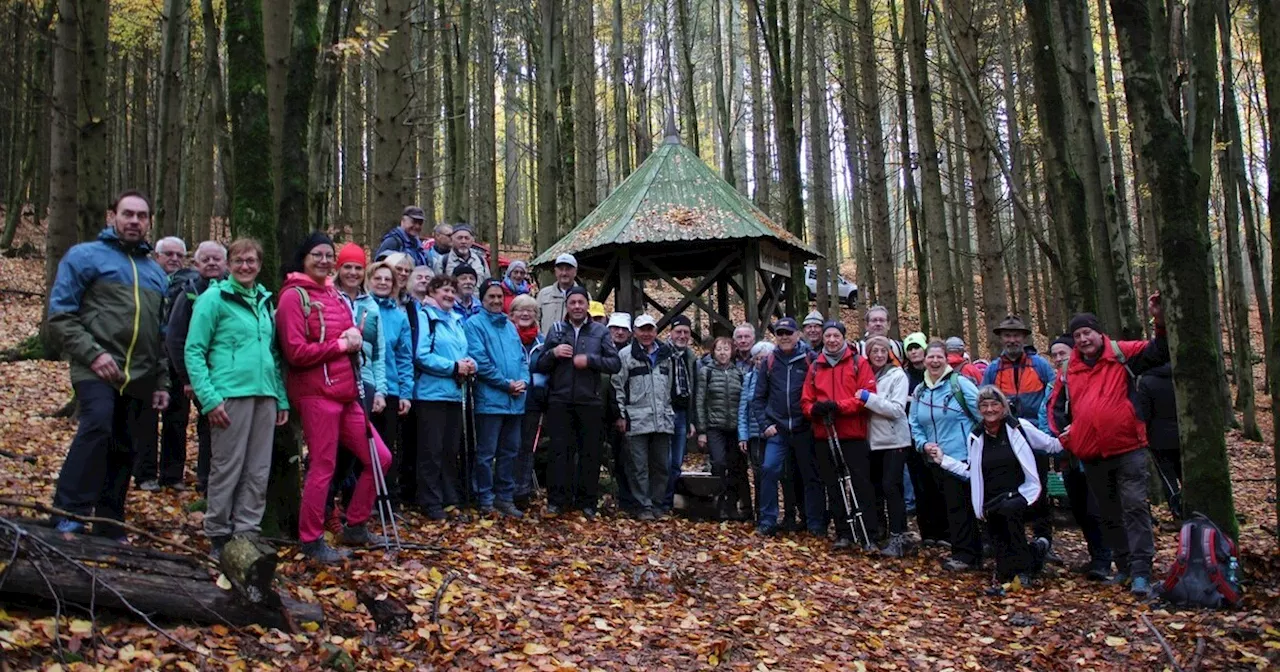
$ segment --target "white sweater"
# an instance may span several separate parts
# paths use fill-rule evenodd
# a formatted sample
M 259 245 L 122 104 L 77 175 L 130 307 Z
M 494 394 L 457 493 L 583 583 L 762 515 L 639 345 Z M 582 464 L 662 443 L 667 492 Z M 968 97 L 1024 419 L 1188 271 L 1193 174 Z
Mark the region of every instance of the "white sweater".
M 876 392 L 869 393 L 865 406 L 870 411 L 868 429 L 868 437 L 871 450 L 884 450 L 910 447 L 912 443 L 909 421 L 905 411 L 909 396 L 907 374 L 898 366 L 886 365 L 876 375 Z
M 1024 419 L 1017 419 L 1023 432 L 1016 431 L 1006 424 L 1003 429 L 1006 433 L 1008 441 L 1024 473 L 1024 480 L 1018 489 L 1029 505 L 1035 502 L 1041 494 L 1040 482 L 1032 450 L 1051 454 L 1061 452 L 1062 446 L 1058 439 L 1041 432 L 1035 425 Z M 986 433 L 980 425 L 968 438 L 968 463 L 944 455 L 940 467 L 970 482 L 972 504 L 977 518 L 984 519 L 985 490 L 982 473 L 983 449 Z

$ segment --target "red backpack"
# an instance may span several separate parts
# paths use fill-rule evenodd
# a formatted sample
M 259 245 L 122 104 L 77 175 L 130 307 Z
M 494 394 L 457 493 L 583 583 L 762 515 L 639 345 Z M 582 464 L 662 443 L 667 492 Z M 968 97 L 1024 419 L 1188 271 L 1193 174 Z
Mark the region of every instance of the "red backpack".
M 1215 524 L 1202 514 L 1196 513 L 1184 523 L 1179 534 L 1177 557 L 1158 591 L 1162 598 L 1177 606 L 1218 608 L 1238 606 L 1242 596 L 1236 574 L 1237 546 L 1231 538 L 1223 534 Z

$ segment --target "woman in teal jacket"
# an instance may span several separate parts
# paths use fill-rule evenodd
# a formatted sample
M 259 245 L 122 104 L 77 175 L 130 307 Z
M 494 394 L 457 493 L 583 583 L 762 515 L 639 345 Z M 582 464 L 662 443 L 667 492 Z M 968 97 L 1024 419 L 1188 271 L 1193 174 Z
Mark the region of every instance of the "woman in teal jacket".
M 916 389 L 912 397 L 909 415 L 912 437 L 916 450 L 922 452 L 935 445 L 946 455 L 960 461 L 968 460 L 967 436 L 979 421 L 977 414 L 977 389 L 971 381 L 951 369 L 947 362 L 944 342 L 936 340 L 926 346 L 924 381 Z M 951 553 L 942 566 L 949 571 L 962 571 L 979 565 L 982 555 L 981 539 L 970 500 L 968 483 L 932 464 L 930 468 L 934 483 L 941 490 L 946 503 Z
M 429 280 L 425 300 L 416 306 L 419 329 L 415 354 L 415 381 L 413 394 L 418 440 L 416 465 L 417 503 L 430 520 L 444 520 L 449 512 L 456 512 L 464 493 L 458 470 L 462 441 L 464 384 L 478 372 L 475 362 L 470 356 L 461 317 L 452 309 L 458 285 L 452 276 L 438 275 Z
M 271 466 L 274 426 L 288 422 L 288 404 L 280 369 L 280 360 L 276 347 L 273 311 L 268 300 L 271 294 L 256 280 L 263 256 L 262 246 L 253 239 L 238 239 L 228 247 L 231 278 L 213 282 L 195 302 L 183 356 L 193 391 L 211 424 L 211 457 L 204 528 L 216 556 L 232 534 L 258 533 L 265 508 L 267 482 Z
M 523 514 L 514 504 L 514 467 L 520 447 L 521 429 L 530 377 L 526 356 L 515 326 L 503 311 L 505 294 L 500 280 L 489 278 L 477 290 L 483 310 L 464 323 L 469 355 L 476 363 L 475 402 L 476 453 L 472 479 L 472 487 L 482 514 L 494 510 L 513 518 L 521 518 Z
M 383 410 L 372 417 L 373 425 L 393 455 L 393 465 L 386 475 L 388 491 L 395 500 L 402 501 L 401 482 L 412 482 L 412 476 L 404 473 L 414 463 L 404 459 L 405 446 L 401 434 L 401 418 L 409 413 L 413 391 L 413 361 L 411 331 L 406 312 L 397 299 L 394 267 L 386 261 L 379 261 L 371 265 L 366 273 L 366 288 L 378 307 L 380 325 L 382 334 L 387 391 Z

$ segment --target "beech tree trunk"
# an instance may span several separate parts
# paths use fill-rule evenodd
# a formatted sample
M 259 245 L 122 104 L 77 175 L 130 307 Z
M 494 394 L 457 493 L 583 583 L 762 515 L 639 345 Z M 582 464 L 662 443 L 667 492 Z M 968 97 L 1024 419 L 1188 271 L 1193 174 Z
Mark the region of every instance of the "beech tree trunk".
M 1152 32 L 1151 9 L 1144 0 L 1111 0 L 1129 113 L 1138 149 L 1138 159 L 1146 169 L 1163 258 L 1160 273 L 1173 362 L 1183 463 L 1184 508 L 1204 513 L 1233 537 L 1238 536 L 1225 441 L 1225 399 L 1221 395 L 1216 362 L 1220 361 L 1219 335 L 1213 331 L 1210 309 L 1216 298 L 1207 278 L 1212 274 L 1210 242 L 1202 225 L 1207 206 L 1196 183 L 1210 176 L 1194 171 L 1186 135 L 1169 105 L 1153 45 L 1162 38 Z M 1193 16 L 1191 25 L 1204 18 L 1213 27 L 1215 22 L 1211 6 L 1206 17 Z
M 494 34 L 493 29 L 482 29 L 477 32 L 476 46 L 476 81 L 475 96 L 477 108 L 475 135 L 476 174 L 475 193 L 475 222 L 479 236 L 486 239 L 491 248 L 489 258 L 492 277 L 500 277 L 498 248 L 500 241 L 498 227 L 497 200 L 496 131 L 494 113 L 494 97 L 496 93 L 495 72 L 496 64 Z M 496 0 L 478 0 L 482 26 L 494 26 L 496 17 Z M 514 110 L 509 110 L 507 114 L 514 114 Z
M 893 252 L 886 170 L 886 157 L 884 133 L 881 118 L 881 98 L 875 45 L 876 31 L 870 0 L 857 0 L 858 50 L 860 63 L 859 72 L 863 125 L 867 139 L 867 190 L 871 216 L 868 227 L 872 240 L 872 264 L 876 278 L 876 295 L 867 299 L 887 308 L 892 338 L 897 338 L 899 318 L 895 256 Z
M 831 234 L 830 214 L 827 207 L 830 192 L 829 163 L 825 149 L 828 130 L 824 124 L 821 110 L 825 104 L 825 87 L 820 86 L 819 63 L 815 48 L 807 52 L 806 74 L 809 81 L 808 111 L 809 123 L 807 142 L 810 205 L 812 238 L 814 247 L 825 256 L 816 260 L 815 266 L 816 276 L 815 290 L 816 308 L 825 315 L 833 315 L 830 304 L 830 275 L 839 270 L 832 267 L 834 260 L 826 256 L 828 238 Z M 805 20 L 809 22 L 812 36 L 821 36 L 823 29 L 815 6 L 805 3 Z
M 108 133 L 111 123 L 107 85 L 108 63 L 108 10 L 105 2 L 82 1 L 78 3 L 80 51 L 78 61 L 79 90 L 77 123 L 79 128 L 79 144 L 75 156 L 78 172 L 77 189 L 80 235 L 80 240 L 88 240 L 96 236 L 105 225 L 105 213 L 112 199 L 109 192 L 110 174 L 108 163 L 110 155 Z
M 1280 100 L 1280 7 L 1268 2 L 1258 4 L 1258 27 L 1261 61 L 1268 101 Z M 1270 341 L 1268 365 L 1273 427 L 1280 427 L 1280 343 L 1280 320 L 1273 321 L 1271 329 L 1264 337 Z M 1271 148 L 1266 157 L 1268 185 L 1280 185 L 1280 153 L 1274 149 L 1280 140 L 1276 133 L 1280 126 L 1280 106 L 1270 104 L 1266 109 L 1266 124 L 1270 132 L 1267 137 Z M 1280 237 L 1272 235 L 1271 242 L 1272 279 L 1280 278 Z M 1269 188 L 1267 194 L 1268 213 L 1280 212 L 1280 189 Z M 1276 449 L 1276 437 L 1272 435 L 1275 484 L 1280 488 L 1280 449 Z M 1280 315 L 1280 294 L 1273 286 L 1271 294 L 1271 315 Z M 1275 501 L 1276 535 L 1280 538 L 1280 496 Z
M 759 26 L 754 16 L 748 16 L 746 20 L 750 95 L 751 101 L 752 175 L 754 184 L 753 203 L 767 214 L 771 213 L 770 188 L 773 180 L 767 136 L 768 121 L 767 110 L 768 101 L 764 95 L 763 78 L 760 50 Z
M 310 164 L 308 153 L 308 131 L 311 118 L 313 93 L 316 82 L 316 65 L 320 42 L 318 18 L 319 0 L 293 0 L 291 13 L 293 25 L 282 120 L 280 194 L 278 214 L 280 249 L 286 249 L 304 239 L 312 227 L 309 208 Z
M 694 72 L 692 58 L 692 25 L 693 19 L 690 15 L 689 3 L 693 0 L 672 0 L 675 6 L 676 24 L 677 67 L 679 84 L 680 112 L 682 139 L 684 145 L 696 154 L 700 153 L 700 139 L 694 92 Z
M 187 45 L 186 32 L 188 23 L 190 2 L 183 0 L 166 0 L 163 19 L 159 106 L 159 170 L 160 188 L 156 195 L 153 225 L 158 236 L 179 235 L 180 203 L 179 188 L 183 154 L 181 109 L 183 94 L 181 68 Z
M 614 145 L 617 176 L 615 184 L 619 184 L 629 175 L 633 168 L 631 161 L 629 110 L 625 77 L 624 54 L 624 17 L 622 0 L 612 0 L 612 35 L 610 53 L 612 76 L 614 111 Z
M 376 62 L 376 102 L 372 121 L 375 144 L 372 148 L 373 164 L 371 186 L 372 224 L 375 231 L 380 232 L 398 224 L 402 210 L 410 201 L 409 164 L 411 147 L 408 121 L 412 108 L 414 87 L 408 83 L 411 46 L 409 13 L 413 4 L 408 0 L 379 0 L 377 4 L 377 26 L 383 33 L 395 31 L 387 37 L 387 46 Z M 455 86 L 465 86 L 465 82 L 455 82 Z

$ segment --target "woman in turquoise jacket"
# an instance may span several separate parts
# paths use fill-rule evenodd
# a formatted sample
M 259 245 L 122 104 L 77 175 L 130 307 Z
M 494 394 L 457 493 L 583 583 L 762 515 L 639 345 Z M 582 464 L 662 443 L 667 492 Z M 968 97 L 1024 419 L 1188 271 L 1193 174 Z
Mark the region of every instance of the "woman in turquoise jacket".
M 428 282 L 426 298 L 416 306 L 419 331 L 414 355 L 415 381 L 413 394 L 418 440 L 416 467 L 417 503 L 430 520 L 444 520 L 449 512 L 464 518 L 457 509 L 465 492 L 458 471 L 462 441 L 464 385 L 477 373 L 476 363 L 468 354 L 467 340 L 461 318 L 452 308 L 458 286 L 452 276 L 437 275 Z
M 915 449 L 922 452 L 935 444 L 945 455 L 960 461 L 968 460 L 967 437 L 979 420 L 977 413 L 977 388 L 971 381 L 953 370 L 947 363 L 944 343 L 935 339 L 926 346 L 924 381 L 913 392 L 909 415 L 912 437 Z M 951 555 L 942 565 L 949 571 L 960 571 L 978 566 L 982 556 L 981 540 L 971 504 L 968 483 L 932 464 L 930 470 L 935 486 L 941 490 L 946 503 Z
M 397 299 L 394 267 L 386 261 L 379 261 L 371 265 L 366 273 L 366 288 L 377 305 L 382 336 L 387 389 L 383 411 L 372 416 L 373 425 L 393 455 L 393 465 L 386 475 L 388 491 L 395 500 L 402 501 L 401 482 L 413 483 L 411 474 L 406 478 L 406 470 L 414 464 L 404 458 L 405 445 L 401 433 L 401 420 L 410 410 L 413 387 L 413 360 L 411 331 L 406 312 Z
M 265 508 L 267 483 L 271 465 L 274 426 L 287 422 L 289 408 L 280 369 L 281 361 L 276 348 L 273 312 L 269 303 L 270 293 L 256 280 L 264 253 L 259 243 L 249 238 L 233 242 L 228 248 L 231 278 L 213 282 L 195 303 L 183 355 L 192 388 L 211 425 L 211 457 L 204 528 L 216 556 L 232 534 L 257 534 Z
M 477 290 L 483 310 L 465 322 L 469 356 L 476 362 L 475 401 L 476 454 L 472 478 L 472 487 L 482 514 L 494 510 L 511 518 L 522 518 L 522 512 L 514 506 L 514 467 L 520 447 L 521 428 L 530 378 L 526 356 L 515 326 L 503 311 L 505 294 L 500 281 L 492 278 L 484 281 Z

